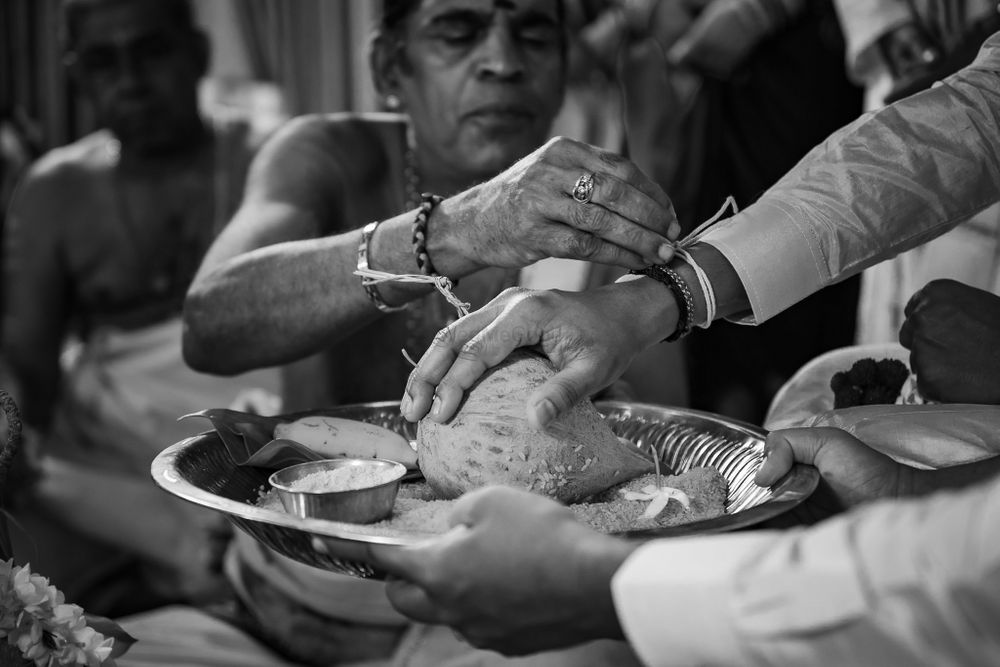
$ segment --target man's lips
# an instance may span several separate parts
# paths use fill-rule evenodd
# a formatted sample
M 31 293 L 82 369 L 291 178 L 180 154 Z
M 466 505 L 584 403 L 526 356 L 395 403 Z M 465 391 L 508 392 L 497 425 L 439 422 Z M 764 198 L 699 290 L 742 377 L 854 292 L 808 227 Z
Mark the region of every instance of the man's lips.
M 486 105 L 478 108 L 466 114 L 467 119 L 483 122 L 498 123 L 524 123 L 532 121 L 535 117 L 534 113 L 526 107 L 511 105 Z

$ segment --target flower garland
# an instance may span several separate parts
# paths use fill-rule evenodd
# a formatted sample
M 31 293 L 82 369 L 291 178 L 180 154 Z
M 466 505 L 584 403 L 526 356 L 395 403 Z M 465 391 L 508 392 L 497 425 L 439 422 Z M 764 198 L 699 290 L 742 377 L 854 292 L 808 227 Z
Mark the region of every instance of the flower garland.
M 38 667 L 50 667 L 54 665 L 85 665 L 89 667 L 99 667 L 111 658 L 115 642 L 115 637 L 106 637 L 89 625 L 82 608 L 74 604 L 67 604 L 63 594 L 44 577 L 31 572 L 29 566 L 14 566 L 12 559 L 0 562 L 0 640 L 6 639 L 7 644 L 17 648 L 25 659 L 33 662 Z

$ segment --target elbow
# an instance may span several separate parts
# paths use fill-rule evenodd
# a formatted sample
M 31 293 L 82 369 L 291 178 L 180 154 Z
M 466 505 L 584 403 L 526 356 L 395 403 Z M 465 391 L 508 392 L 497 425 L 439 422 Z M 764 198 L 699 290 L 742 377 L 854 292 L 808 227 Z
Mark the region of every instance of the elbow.
M 235 347 L 224 342 L 225 333 L 211 315 L 210 311 L 204 304 L 204 300 L 195 294 L 189 293 L 184 303 L 182 341 L 182 352 L 185 363 L 192 369 L 199 372 L 220 375 L 232 375 L 242 372 L 247 369 L 238 367 L 231 353 Z

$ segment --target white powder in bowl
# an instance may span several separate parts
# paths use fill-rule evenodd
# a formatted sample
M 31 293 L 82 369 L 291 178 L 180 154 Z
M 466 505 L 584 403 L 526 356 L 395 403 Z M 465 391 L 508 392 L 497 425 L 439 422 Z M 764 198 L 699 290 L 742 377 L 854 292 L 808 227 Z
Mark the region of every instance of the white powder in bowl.
M 294 491 L 316 493 L 355 490 L 377 486 L 392 481 L 398 477 L 398 472 L 393 469 L 366 465 L 364 466 L 348 466 L 312 472 L 295 481 L 289 487 Z

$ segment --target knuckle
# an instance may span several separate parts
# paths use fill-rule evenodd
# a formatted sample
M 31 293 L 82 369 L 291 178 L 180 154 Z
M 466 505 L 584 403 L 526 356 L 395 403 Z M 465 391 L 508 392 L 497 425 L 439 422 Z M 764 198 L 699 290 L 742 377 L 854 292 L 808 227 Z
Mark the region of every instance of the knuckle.
M 590 205 L 579 205 L 572 208 L 572 220 L 573 224 L 576 228 L 584 231 L 597 232 L 602 232 L 606 230 L 610 224 L 610 215 L 608 211 L 602 207 L 592 204 Z
M 475 361 L 484 353 L 485 349 L 484 341 L 477 337 L 464 344 L 457 353 L 458 360 L 469 361 Z
M 657 244 L 652 236 L 637 226 L 633 226 L 625 232 L 626 241 L 632 249 L 645 252 L 649 252 L 655 255 L 657 248 Z
M 618 154 L 610 151 L 601 150 L 597 152 L 597 156 L 601 163 L 610 167 L 615 168 L 619 167 L 624 164 L 627 165 L 625 158 Z
M 616 178 L 608 178 L 601 179 L 601 184 L 603 192 L 603 199 L 609 204 L 616 204 L 625 199 L 627 192 L 627 187 L 625 182 Z
M 591 259 L 597 255 L 602 245 L 601 240 L 590 234 L 584 233 L 580 233 L 573 236 L 568 243 L 568 250 L 572 256 L 583 259 Z
M 589 225 L 588 230 L 593 232 L 604 233 L 608 231 L 612 224 L 611 214 L 608 210 L 602 207 L 593 205 L 589 207 Z
M 451 348 L 456 337 L 453 325 L 450 325 L 436 332 L 431 345 L 436 348 Z

